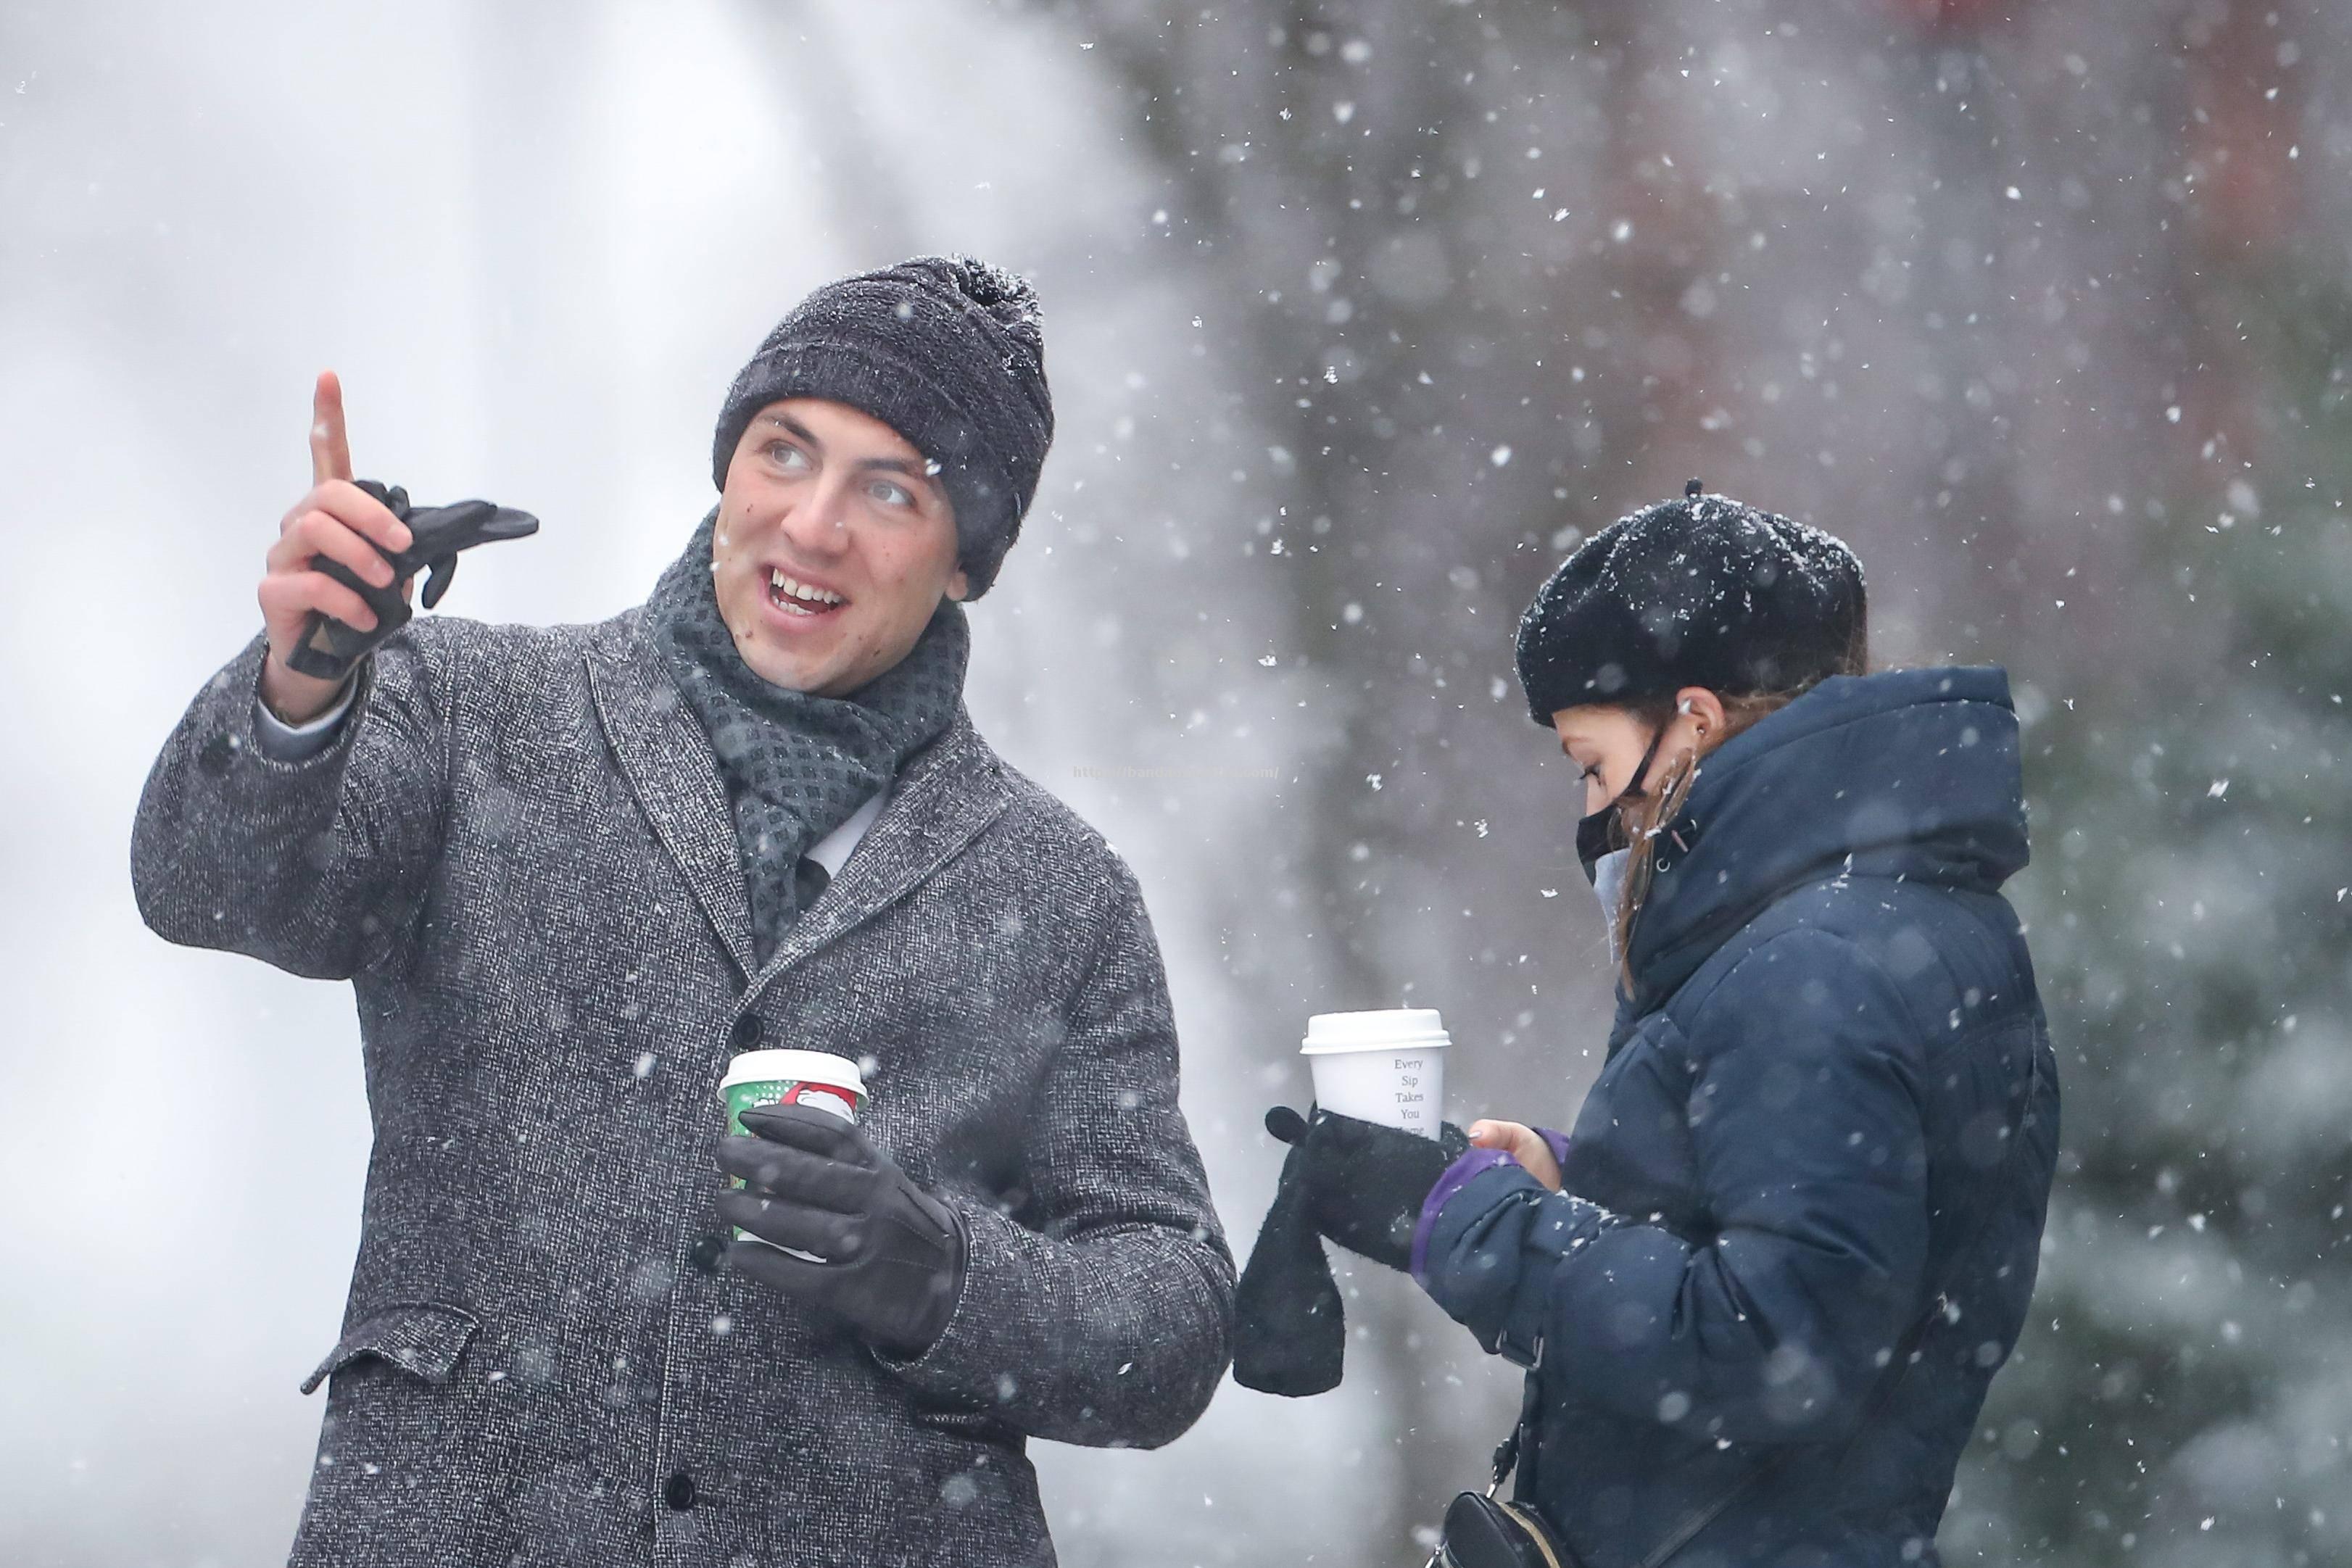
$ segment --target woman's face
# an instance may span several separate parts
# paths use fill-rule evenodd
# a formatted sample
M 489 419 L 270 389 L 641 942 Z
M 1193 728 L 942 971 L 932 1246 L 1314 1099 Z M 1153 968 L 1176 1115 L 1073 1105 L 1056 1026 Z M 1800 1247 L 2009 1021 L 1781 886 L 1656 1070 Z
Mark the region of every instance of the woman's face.
M 1557 710 L 1551 716 L 1564 753 L 1581 772 L 1585 816 L 1601 810 L 1635 786 L 1634 772 L 1655 735 L 1651 724 L 1625 707 L 1607 705 L 1585 705 Z M 1694 686 L 1676 693 L 1677 708 L 1652 760 L 1647 779 L 1640 781 L 1646 791 L 1663 783 L 1685 757 L 1705 752 L 1708 736 L 1720 736 L 1723 719 L 1722 703 L 1712 691 Z

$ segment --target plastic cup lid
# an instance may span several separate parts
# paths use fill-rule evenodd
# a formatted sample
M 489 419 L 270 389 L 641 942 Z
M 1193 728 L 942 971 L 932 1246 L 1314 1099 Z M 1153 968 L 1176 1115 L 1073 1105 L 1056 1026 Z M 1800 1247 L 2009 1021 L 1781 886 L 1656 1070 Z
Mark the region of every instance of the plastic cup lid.
M 1393 1049 L 1397 1047 L 1442 1048 L 1451 1043 L 1437 1009 L 1397 1009 L 1318 1014 L 1311 1016 L 1301 1051 L 1306 1054 Z
M 719 1087 L 722 1093 L 730 1087 L 744 1082 L 781 1081 L 822 1083 L 844 1089 L 862 1100 L 866 1092 L 858 1063 L 839 1055 L 803 1050 L 760 1050 L 738 1053 L 731 1060 Z

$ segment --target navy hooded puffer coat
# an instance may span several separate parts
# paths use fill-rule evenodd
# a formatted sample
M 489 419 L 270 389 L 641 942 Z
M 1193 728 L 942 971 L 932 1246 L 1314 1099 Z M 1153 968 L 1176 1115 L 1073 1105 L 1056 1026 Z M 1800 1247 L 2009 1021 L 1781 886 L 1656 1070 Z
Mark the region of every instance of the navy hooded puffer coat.
M 2034 1280 L 2059 1132 L 2056 1069 L 2018 917 L 1998 890 L 2027 860 L 2017 724 L 2001 671 L 1933 668 L 1828 680 L 1713 752 L 1660 849 L 1606 1061 L 1563 1147 L 1564 1193 L 1548 1193 L 1518 1166 L 1475 1150 L 1433 1193 L 1415 1250 L 1423 1284 L 1486 1345 L 1526 1364 L 1542 1343 L 1535 1498 L 1588 1568 L 1625 1568 L 1776 1456 L 1790 1455 L 1673 1557 L 1675 1568 L 1934 1565 L 1934 1535 L 1990 1380 L 2016 1343 Z M 1910 1328 L 1934 1319 L 1864 1430 L 1881 1376 Z

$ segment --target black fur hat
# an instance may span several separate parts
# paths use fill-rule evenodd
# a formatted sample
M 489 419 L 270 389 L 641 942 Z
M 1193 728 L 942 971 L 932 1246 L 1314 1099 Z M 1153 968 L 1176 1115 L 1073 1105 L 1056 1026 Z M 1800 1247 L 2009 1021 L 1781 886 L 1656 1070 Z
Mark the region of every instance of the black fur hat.
M 1589 704 L 1629 704 L 1696 685 L 1727 696 L 1800 689 L 1855 662 L 1866 638 L 1865 584 L 1860 562 L 1843 542 L 1825 532 L 1719 495 L 1706 494 L 1694 478 L 1683 497 L 1662 501 L 1620 519 L 1583 542 L 1543 585 L 1519 622 L 1516 647 L 1519 677 L 1535 723 L 1549 728 L 1555 710 Z

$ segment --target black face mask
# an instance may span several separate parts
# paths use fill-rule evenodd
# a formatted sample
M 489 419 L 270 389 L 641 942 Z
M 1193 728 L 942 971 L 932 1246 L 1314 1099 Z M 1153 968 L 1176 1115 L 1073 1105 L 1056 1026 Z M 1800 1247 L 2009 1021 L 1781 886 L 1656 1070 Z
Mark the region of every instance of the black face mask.
M 1580 864 L 1589 884 L 1596 883 L 1598 864 L 1608 855 L 1631 847 L 1623 827 L 1621 807 L 1624 801 L 1646 798 L 1644 782 L 1664 737 L 1665 727 L 1661 726 L 1638 763 L 1627 788 L 1601 809 L 1580 819 L 1575 841 Z

